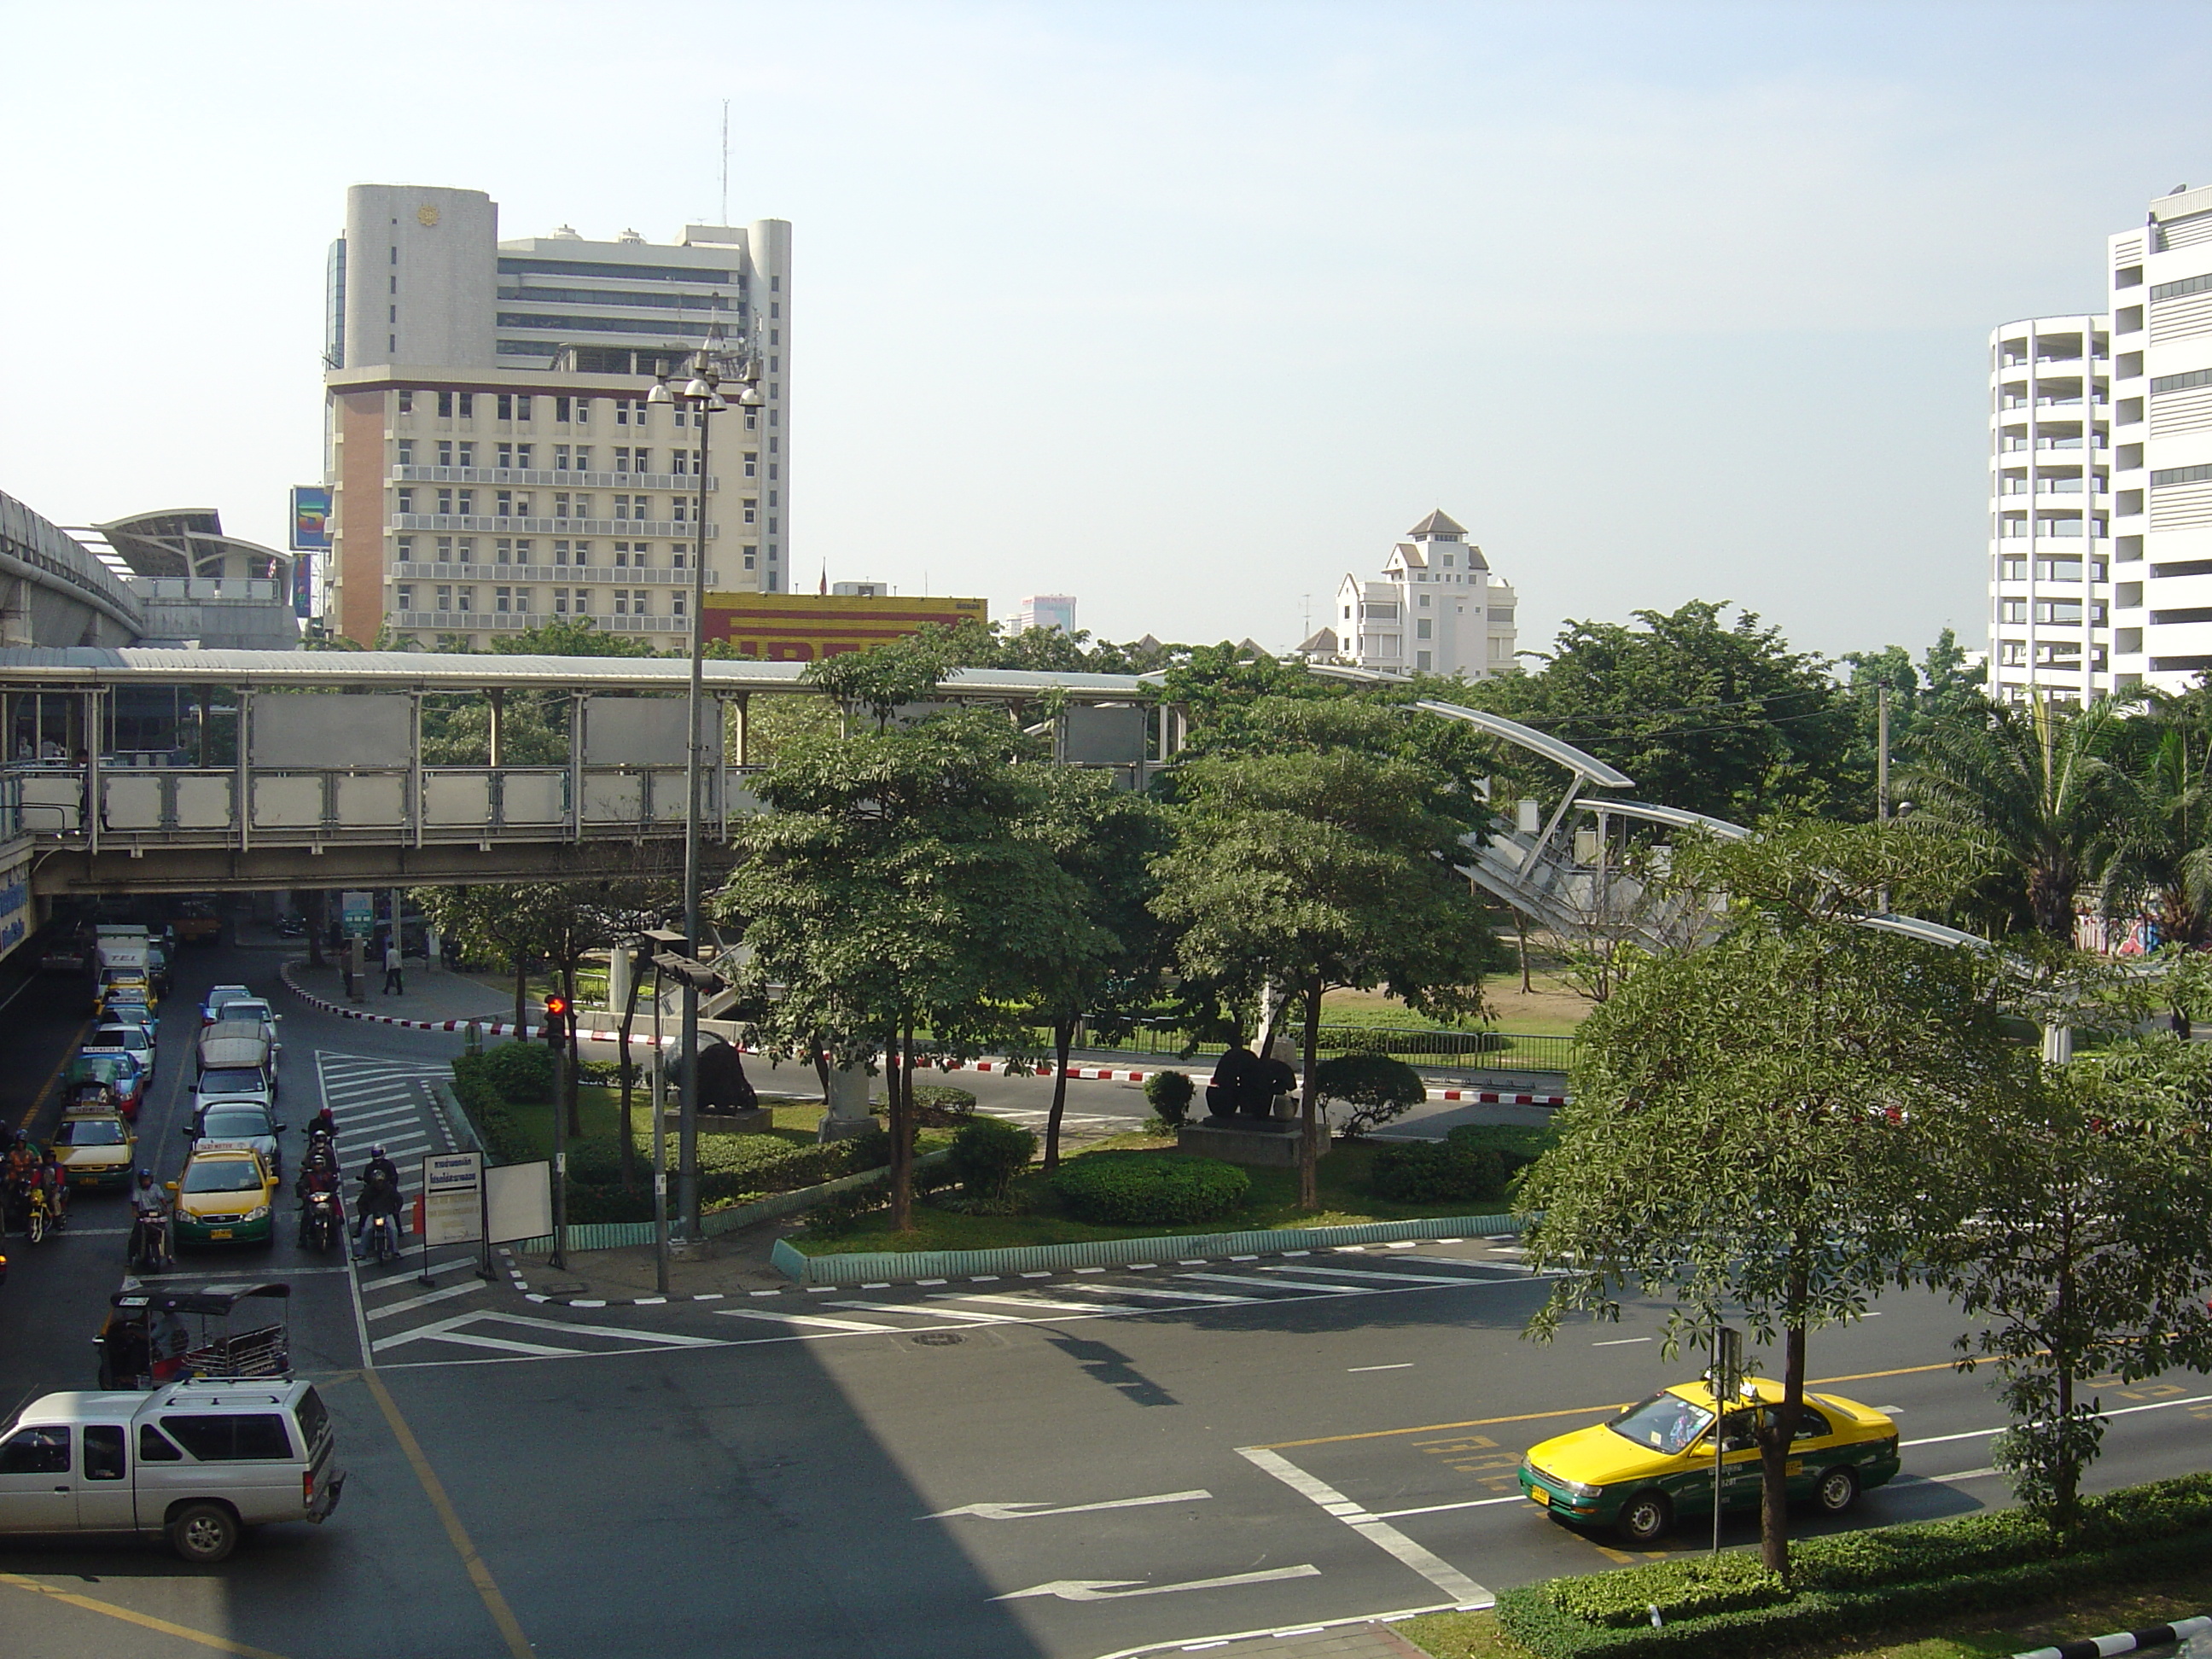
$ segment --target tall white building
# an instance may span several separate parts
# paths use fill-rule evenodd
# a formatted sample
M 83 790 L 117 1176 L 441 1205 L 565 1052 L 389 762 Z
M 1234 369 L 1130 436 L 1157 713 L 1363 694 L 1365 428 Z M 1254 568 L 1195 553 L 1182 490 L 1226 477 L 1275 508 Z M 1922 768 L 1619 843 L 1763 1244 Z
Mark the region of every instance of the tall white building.
M 2006 325 L 1991 334 L 1990 497 L 1990 684 L 1993 696 L 2017 702 L 2036 686 L 2055 700 L 2077 703 L 2112 690 L 2110 331 L 2107 316 L 2081 314 L 2027 319 Z
M 1299 651 L 1310 658 L 1332 659 L 1389 672 L 1459 675 L 1473 680 L 1509 672 L 1515 667 L 1515 590 L 1492 574 L 1480 547 L 1467 541 L 1465 529 L 1438 509 L 1422 520 L 1390 551 L 1377 579 L 1346 574 L 1339 589 L 1336 623 L 1304 642 Z
M 1030 596 L 1022 600 L 1007 623 L 1007 632 L 1017 634 L 1036 629 L 1054 630 L 1072 635 L 1075 630 L 1076 597 L 1060 593 Z
M 1990 668 L 1995 692 L 2017 701 L 2033 687 L 2069 702 L 2138 685 L 2182 690 L 2212 666 L 2212 188 L 2182 189 L 2151 202 L 2145 222 L 2107 239 L 2107 308 L 2100 314 L 2040 319 L 2008 325 L 1991 335 Z
M 325 362 L 333 547 L 325 574 L 324 613 L 337 632 L 367 643 L 380 628 L 480 647 L 496 634 L 578 615 L 667 649 L 689 634 L 686 603 L 697 533 L 700 434 L 683 411 L 645 404 L 657 373 L 684 370 L 691 352 L 710 340 L 732 365 L 757 364 L 763 406 L 715 416 L 708 447 L 708 586 L 722 591 L 789 591 L 790 225 L 776 219 L 740 227 L 688 226 L 677 244 L 648 244 L 633 230 L 611 241 L 587 241 L 566 227 L 549 236 L 500 240 L 496 204 L 481 191 L 434 187 L 359 185 L 348 191 L 346 230 L 331 249 Z

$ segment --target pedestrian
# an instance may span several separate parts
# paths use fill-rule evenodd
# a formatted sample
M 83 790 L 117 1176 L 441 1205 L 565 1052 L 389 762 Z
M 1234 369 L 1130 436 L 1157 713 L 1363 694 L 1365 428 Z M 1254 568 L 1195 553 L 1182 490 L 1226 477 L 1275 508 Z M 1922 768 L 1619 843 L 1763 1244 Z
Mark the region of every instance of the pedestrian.
M 404 994 L 404 983 L 402 975 L 402 958 L 398 943 L 396 938 L 386 946 L 384 958 L 385 972 L 384 994 Z

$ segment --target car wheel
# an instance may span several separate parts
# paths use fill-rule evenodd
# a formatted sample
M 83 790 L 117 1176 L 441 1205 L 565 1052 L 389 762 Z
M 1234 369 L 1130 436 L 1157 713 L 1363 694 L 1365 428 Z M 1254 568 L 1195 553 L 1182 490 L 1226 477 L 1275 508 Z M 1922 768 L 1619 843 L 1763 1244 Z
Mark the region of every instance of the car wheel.
M 1847 1467 L 1835 1467 L 1825 1471 L 1814 1487 L 1814 1500 L 1820 1510 L 1827 1514 L 1842 1514 L 1854 1504 L 1859 1494 L 1859 1481 L 1854 1471 Z
M 1670 1502 L 1661 1493 L 1650 1492 L 1638 1494 L 1625 1503 L 1615 1522 L 1618 1532 L 1631 1543 L 1647 1544 L 1661 1539 L 1671 1529 L 1674 1517 Z
M 221 1504 L 203 1502 L 185 1505 L 170 1519 L 167 1539 L 173 1551 L 185 1560 L 199 1565 L 214 1565 L 229 1557 L 240 1539 L 240 1526 L 234 1516 Z

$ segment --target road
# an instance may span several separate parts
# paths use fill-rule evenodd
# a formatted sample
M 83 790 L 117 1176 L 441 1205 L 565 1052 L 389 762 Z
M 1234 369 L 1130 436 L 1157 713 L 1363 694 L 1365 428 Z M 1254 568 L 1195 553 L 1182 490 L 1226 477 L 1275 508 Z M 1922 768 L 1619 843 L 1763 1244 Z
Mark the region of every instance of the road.
M 1656 1311 L 1633 1308 L 1620 1327 L 1572 1326 L 1546 1348 L 1518 1335 L 1544 1291 L 1498 1240 L 961 1283 L 783 1292 L 657 1305 L 572 1307 L 470 1279 L 465 1261 L 373 1270 L 302 1256 L 287 1238 L 265 1253 L 191 1258 L 194 1273 L 292 1280 L 295 1355 L 326 1395 L 352 1480 L 329 1525 L 268 1528 L 219 1569 L 190 1569 L 152 1545 L 21 1542 L 0 1567 L 0 1652 L 70 1659 L 152 1659 L 211 1650 L 337 1659 L 526 1654 L 577 1659 L 680 1653 L 1079 1659 L 1473 1599 L 1528 1579 L 1641 1558 L 1552 1522 L 1513 1495 L 1520 1452 L 1697 1369 L 1660 1352 Z M 1984 1382 L 1949 1370 L 1955 1315 L 1933 1297 L 1896 1294 L 1863 1323 L 1814 1339 L 1820 1385 L 1898 1414 L 1908 1475 L 1863 1500 L 1854 1525 L 1960 1513 L 2006 1500 L 1986 1449 L 2002 1419 Z M 295 1121 L 330 1097 L 354 1154 L 374 1135 L 408 1158 L 443 1142 L 416 1078 L 451 1048 L 445 1038 L 336 1021 L 289 1005 L 283 1026 L 284 1115 Z M 121 1269 L 121 1205 L 86 1200 L 65 1237 L 32 1253 L 10 1242 L 15 1272 L 0 1297 L 0 1397 L 89 1382 L 89 1335 Z M 2090 1484 L 2100 1487 L 2212 1466 L 2212 1380 L 2182 1375 L 2104 1395 L 2120 1408 Z M 219 979 L 275 989 L 274 952 L 186 952 L 142 1143 L 175 1170 L 198 997 Z M 53 987 L 34 985 L 11 1011 L 9 1110 L 26 1110 L 79 1017 Z

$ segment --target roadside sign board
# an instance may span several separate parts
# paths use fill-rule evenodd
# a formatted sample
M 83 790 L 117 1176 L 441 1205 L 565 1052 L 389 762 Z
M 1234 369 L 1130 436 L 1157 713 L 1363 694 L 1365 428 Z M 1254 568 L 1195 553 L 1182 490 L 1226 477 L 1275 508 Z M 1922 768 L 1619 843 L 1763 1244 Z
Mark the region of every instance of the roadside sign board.
M 494 1166 L 484 1171 L 486 1241 L 493 1244 L 548 1237 L 552 1233 L 551 1165 L 542 1160 L 526 1164 Z
M 483 1237 L 482 1158 L 477 1152 L 426 1156 L 422 1160 L 423 1234 L 425 1247 L 476 1243 Z
M 348 890 L 342 893 L 341 906 L 343 929 L 347 937 L 368 939 L 374 933 L 374 896 L 373 892 Z

